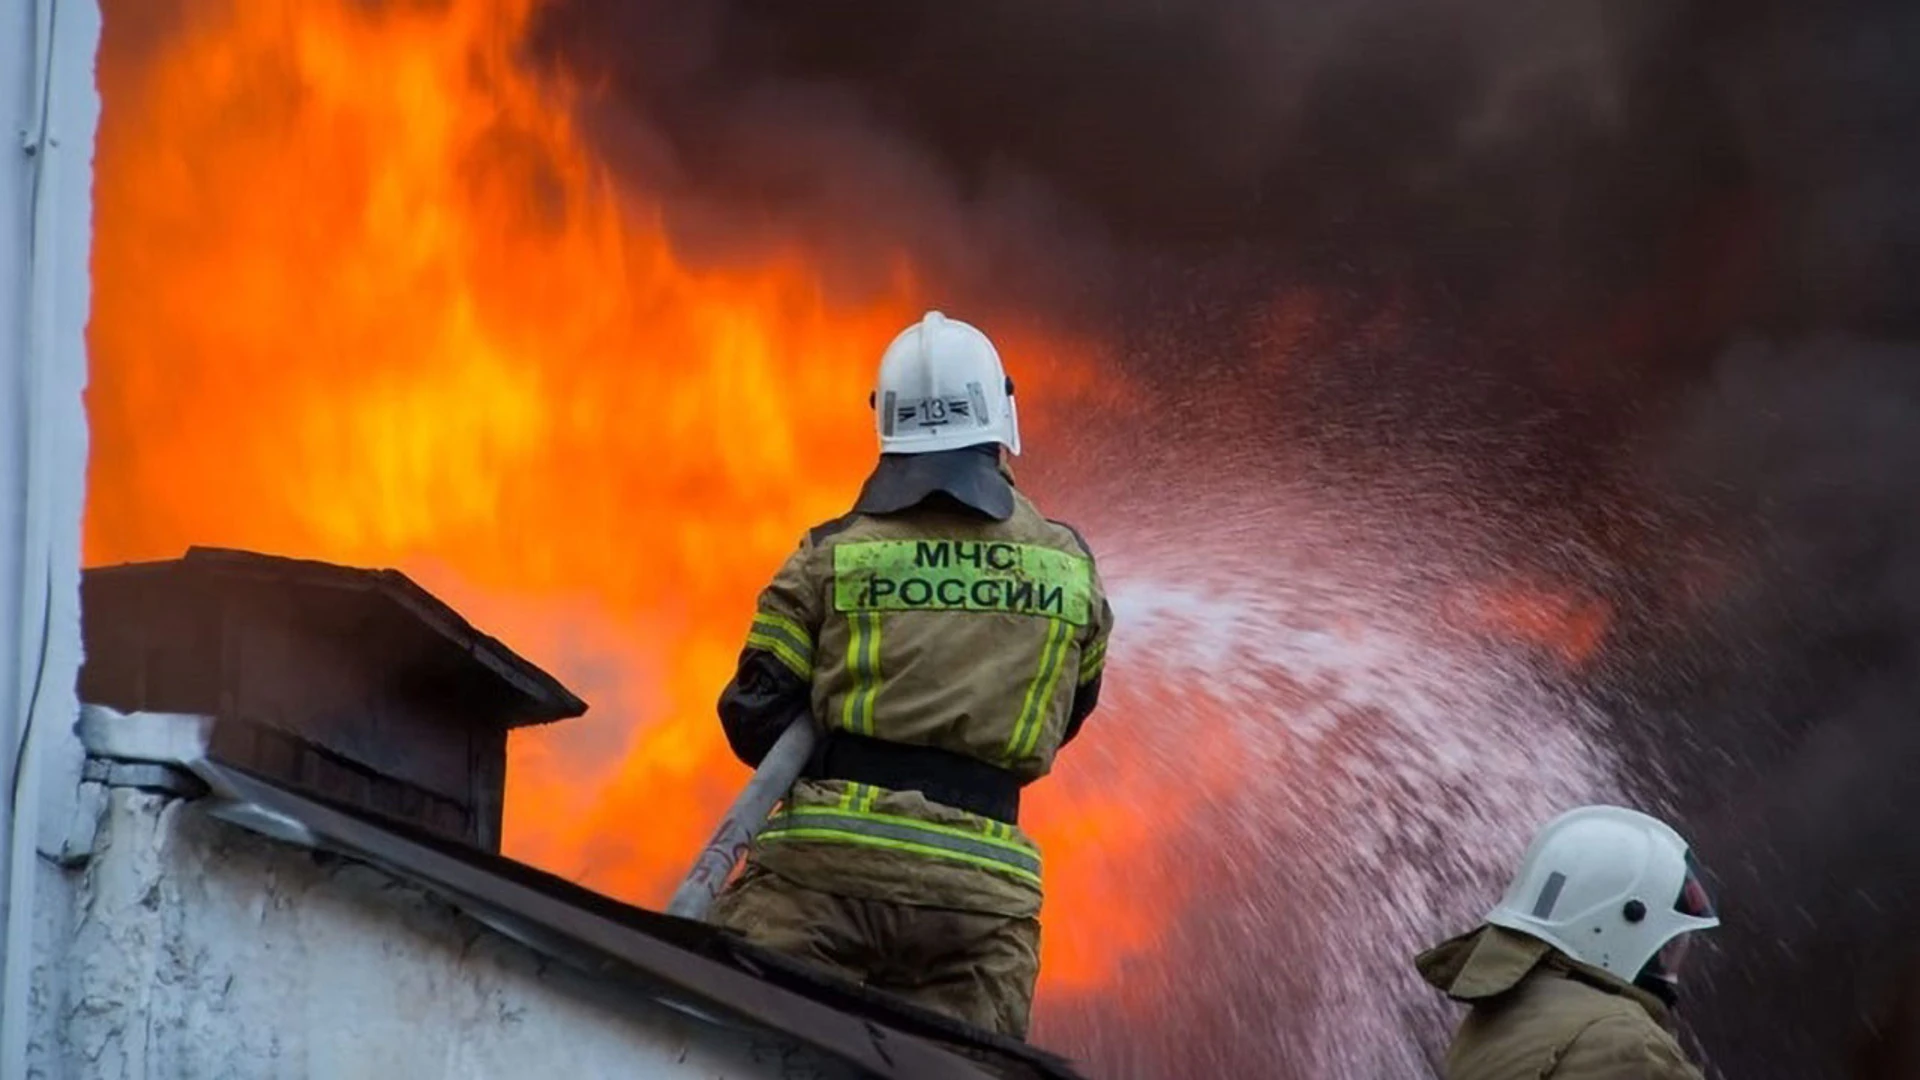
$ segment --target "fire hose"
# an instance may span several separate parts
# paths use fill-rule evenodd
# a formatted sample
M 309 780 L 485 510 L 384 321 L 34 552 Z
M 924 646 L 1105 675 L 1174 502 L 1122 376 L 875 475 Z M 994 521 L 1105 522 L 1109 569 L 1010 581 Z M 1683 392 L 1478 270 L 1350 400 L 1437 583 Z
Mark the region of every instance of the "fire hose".
M 742 855 L 765 825 L 774 806 L 790 790 L 811 755 L 818 737 L 811 717 L 803 717 L 792 724 L 774 744 L 725 815 L 667 906 L 667 914 L 703 921 Z

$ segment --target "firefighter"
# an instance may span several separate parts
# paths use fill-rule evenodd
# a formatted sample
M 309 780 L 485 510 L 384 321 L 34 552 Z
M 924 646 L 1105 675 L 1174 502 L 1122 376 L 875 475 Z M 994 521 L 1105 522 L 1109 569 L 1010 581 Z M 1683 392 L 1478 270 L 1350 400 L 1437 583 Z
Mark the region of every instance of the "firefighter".
M 823 736 L 810 764 L 751 847 L 741 873 L 715 903 L 714 921 L 754 942 L 990 1031 L 1024 1039 L 1038 967 L 1041 854 L 1018 823 L 1022 789 L 1049 771 L 1060 747 L 1074 738 L 1098 702 L 1112 616 L 1090 549 L 1073 528 L 1044 518 L 1016 487 L 1005 458 L 1021 450 L 1013 386 L 991 341 L 973 326 L 932 312 L 897 336 L 883 355 L 873 396 L 881 456 L 848 514 L 810 530 L 761 595 L 737 672 L 719 700 L 720 719 L 734 753 L 752 767 L 792 721 L 809 716 Z
M 1678 998 L 1678 978 L 1690 933 L 1720 925 L 1682 837 L 1665 823 L 1630 809 L 1593 805 L 1568 812 L 1546 825 L 1530 845 L 1517 876 L 1481 927 L 1427 951 L 1416 960 L 1423 978 L 1455 1000 L 1471 1006 L 1447 1054 L 1445 1080 L 1701 1080 L 1667 1026 Z

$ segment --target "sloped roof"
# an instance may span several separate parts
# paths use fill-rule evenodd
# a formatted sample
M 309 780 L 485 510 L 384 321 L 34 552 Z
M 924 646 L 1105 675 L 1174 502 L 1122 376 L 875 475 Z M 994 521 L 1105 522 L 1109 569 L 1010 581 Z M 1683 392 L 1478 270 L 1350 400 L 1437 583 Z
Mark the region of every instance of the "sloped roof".
M 611 985 L 721 1022 L 771 1032 L 830 1055 L 872 1076 L 920 1080 L 1078 1080 L 1069 1062 L 1018 1041 L 987 1033 L 878 992 L 820 973 L 780 955 L 760 950 L 711 926 L 631 906 L 527 865 L 302 794 L 207 755 L 213 721 L 204 717 L 124 716 L 89 706 L 80 731 L 95 756 L 164 764 L 190 773 L 207 789 L 202 803 L 217 817 L 275 839 L 333 853 L 370 865 L 436 896 L 509 937 Z

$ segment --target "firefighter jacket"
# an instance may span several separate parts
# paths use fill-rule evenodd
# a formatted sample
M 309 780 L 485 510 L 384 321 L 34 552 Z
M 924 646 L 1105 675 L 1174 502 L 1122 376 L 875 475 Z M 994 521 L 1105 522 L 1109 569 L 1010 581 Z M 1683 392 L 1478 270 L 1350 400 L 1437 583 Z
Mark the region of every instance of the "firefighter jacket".
M 1702 1080 L 1666 1027 L 1668 1012 L 1659 999 L 1597 967 L 1577 963 L 1538 939 L 1497 927 L 1484 927 L 1428 950 L 1415 961 L 1424 979 L 1453 999 L 1473 1006 L 1448 1051 L 1445 1080 Z
M 809 715 L 823 733 L 822 750 L 753 846 L 750 860 L 810 888 L 850 896 L 1023 917 L 1038 911 L 1041 855 L 1017 823 L 1018 789 L 1048 772 L 1060 747 L 1074 737 L 1098 700 L 1112 615 L 1092 555 L 1074 529 L 1044 518 L 1017 489 L 995 453 L 971 450 L 883 458 L 850 514 L 811 530 L 761 595 L 736 675 L 719 702 L 723 726 L 736 755 L 752 766 L 794 719 Z

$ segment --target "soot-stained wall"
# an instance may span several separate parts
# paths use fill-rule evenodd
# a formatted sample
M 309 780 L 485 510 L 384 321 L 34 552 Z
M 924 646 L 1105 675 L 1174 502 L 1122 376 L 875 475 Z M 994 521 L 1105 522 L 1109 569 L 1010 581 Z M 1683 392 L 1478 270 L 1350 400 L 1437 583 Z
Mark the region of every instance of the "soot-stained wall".
M 795 1075 L 838 1077 L 834 1067 L 796 1049 L 764 1046 L 649 1001 L 612 993 L 369 868 L 277 844 L 207 817 L 191 804 L 125 788 L 111 791 L 98 850 L 86 867 L 45 878 L 39 908 L 44 946 L 35 969 L 33 1070 L 50 1080 L 138 1080 L 165 1077 L 371 1076 L 466 1077 L 590 1076 L 767 1078 Z

